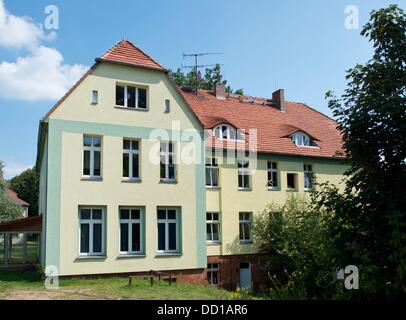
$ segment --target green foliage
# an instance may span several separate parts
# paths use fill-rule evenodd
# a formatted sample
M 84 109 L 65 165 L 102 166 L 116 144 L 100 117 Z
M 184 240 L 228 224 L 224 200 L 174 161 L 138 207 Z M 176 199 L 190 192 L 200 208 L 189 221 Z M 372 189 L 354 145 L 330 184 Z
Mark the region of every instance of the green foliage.
M 373 57 L 364 65 L 358 65 L 347 72 L 348 85 L 342 97 L 337 99 L 331 92 L 327 93 L 329 105 L 338 121 L 344 140 L 344 146 L 351 169 L 347 172 L 348 178 L 345 191 L 341 194 L 334 186 L 322 185 L 317 196 L 318 206 L 334 214 L 330 230 L 331 236 L 338 253 L 338 265 L 345 266 L 351 264 L 358 266 L 360 274 L 360 289 L 351 295 L 363 298 L 397 298 L 406 295 L 406 198 L 403 190 L 406 184 L 406 99 L 405 85 L 406 65 L 406 14 L 394 4 L 386 8 L 371 12 L 371 20 L 366 24 L 361 33 L 373 43 L 374 51 Z
M 0 159 L 0 223 L 6 221 L 12 220 L 18 218 L 21 214 L 21 213 L 22 208 L 12 202 L 9 197 L 5 190 L 6 184 L 5 179 L 4 181 L 3 170 L 4 166 L 2 161 Z
M 271 204 L 254 220 L 254 232 L 255 242 L 259 248 L 260 252 L 265 253 L 267 257 L 267 267 L 271 280 L 270 296 L 274 299 L 327 299 L 332 297 L 338 285 L 334 280 L 335 271 L 334 256 L 334 251 L 328 234 L 331 217 L 323 211 L 315 211 L 305 200 L 292 197 L 281 207 Z
M 198 78 L 198 88 L 206 90 L 214 90 L 216 83 L 224 83 L 227 93 L 233 93 L 232 88 L 228 85 L 222 73 L 220 64 L 216 64 L 213 68 L 206 68 L 203 80 L 199 72 L 196 76 L 196 71 L 197 70 L 193 69 L 185 75 L 179 67 L 176 71 L 169 70 L 169 74 L 175 82 L 177 86 L 181 87 L 192 88 L 196 88 L 196 81 Z M 243 95 L 244 93 L 243 89 L 239 89 L 234 92 L 236 94 Z
M 39 176 L 35 168 L 26 170 L 19 175 L 10 180 L 10 186 L 18 195 L 22 199 L 30 204 L 29 210 L 29 214 L 38 214 L 38 209 L 39 187 Z

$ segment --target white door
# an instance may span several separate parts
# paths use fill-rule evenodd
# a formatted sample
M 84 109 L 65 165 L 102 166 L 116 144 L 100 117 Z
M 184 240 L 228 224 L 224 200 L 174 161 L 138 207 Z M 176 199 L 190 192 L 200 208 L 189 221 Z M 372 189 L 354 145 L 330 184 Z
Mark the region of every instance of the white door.
M 251 265 L 248 261 L 248 263 L 240 263 L 240 288 L 247 288 L 251 287 Z

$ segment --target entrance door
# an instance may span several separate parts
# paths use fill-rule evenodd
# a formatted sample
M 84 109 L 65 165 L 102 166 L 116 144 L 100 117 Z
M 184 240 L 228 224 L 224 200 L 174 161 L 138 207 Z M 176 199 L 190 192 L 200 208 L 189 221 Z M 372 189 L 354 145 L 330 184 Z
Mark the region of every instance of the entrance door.
M 249 262 L 247 263 L 240 263 L 240 288 L 247 288 L 251 287 L 251 266 Z

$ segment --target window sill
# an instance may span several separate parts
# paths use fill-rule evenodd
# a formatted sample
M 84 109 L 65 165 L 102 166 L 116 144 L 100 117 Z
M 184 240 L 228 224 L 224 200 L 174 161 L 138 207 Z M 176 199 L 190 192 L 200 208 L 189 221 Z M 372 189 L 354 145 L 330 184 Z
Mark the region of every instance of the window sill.
M 101 177 L 83 177 L 82 176 L 81 181 L 103 181 L 103 178 Z
M 297 192 L 299 191 L 295 188 L 288 188 L 287 187 L 286 192 Z
M 252 191 L 252 188 L 240 188 L 239 186 L 238 191 Z
M 142 108 L 133 108 L 122 106 L 115 105 L 114 108 L 119 109 L 133 111 L 149 111 L 149 108 L 144 109 Z
M 222 188 L 219 186 L 206 186 L 206 189 L 210 189 L 217 190 Z
M 75 260 L 77 261 L 80 260 L 105 260 L 107 257 L 104 255 L 79 255 L 81 256 L 77 256 Z
M 144 258 L 147 256 L 144 254 L 121 254 L 117 256 L 117 259 L 123 259 L 140 258 Z
M 311 192 L 315 191 L 314 188 L 306 188 L 305 187 L 304 192 Z
M 239 244 L 244 245 L 248 245 L 253 244 L 253 241 L 251 240 L 241 240 L 240 239 Z
M 121 182 L 126 183 L 140 183 L 142 182 L 141 178 L 123 178 L 121 181 Z
M 279 187 L 268 187 L 268 191 L 281 191 L 281 188 Z
M 163 252 L 162 253 L 158 253 L 154 256 L 158 258 L 163 257 L 178 257 L 182 256 L 182 253 L 174 253 L 166 252 L 168 253 Z
M 166 184 L 176 184 L 179 182 L 176 180 L 172 180 L 160 179 L 159 183 Z
M 214 246 L 221 245 L 221 241 L 208 241 L 206 242 L 208 246 Z
M 316 149 L 320 149 L 320 147 L 318 146 L 312 146 L 298 145 L 295 144 L 296 147 L 301 148 Z

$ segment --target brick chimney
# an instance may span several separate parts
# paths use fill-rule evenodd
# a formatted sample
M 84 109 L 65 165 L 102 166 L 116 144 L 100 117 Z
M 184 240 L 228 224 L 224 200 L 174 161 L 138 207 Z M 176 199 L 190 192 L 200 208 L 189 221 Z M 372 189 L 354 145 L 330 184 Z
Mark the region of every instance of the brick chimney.
M 225 85 L 222 83 L 216 83 L 215 88 L 215 95 L 217 99 L 225 100 L 226 98 L 226 94 Z
M 280 89 L 272 93 L 272 97 L 273 103 L 281 112 L 284 112 L 285 110 L 285 102 L 284 89 Z

